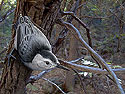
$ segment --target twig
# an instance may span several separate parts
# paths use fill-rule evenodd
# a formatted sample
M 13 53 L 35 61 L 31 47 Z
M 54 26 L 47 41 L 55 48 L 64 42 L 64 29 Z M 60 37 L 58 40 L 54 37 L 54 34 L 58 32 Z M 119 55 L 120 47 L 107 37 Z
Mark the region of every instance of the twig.
M 78 6 L 77 9 L 77 10 L 84 6 L 85 4 L 86 6 L 86 2 L 84 2 L 84 3 Z
M 0 22 L 0 23 L 4 20 L 11 14 L 14 12 L 15 8 L 13 9 L 8 10 L 6 14 L 5 15 L 1 17 Z
M 64 94 L 66 94 L 60 87 L 53 82 L 43 77 L 41 78 L 46 81 L 47 81 L 55 86 Z
M 69 32 L 67 28 L 63 28 L 59 35 L 59 36 L 53 46 L 53 49 L 54 53 L 57 53 L 59 50 L 61 46 L 59 45 L 63 43 L 68 33 Z M 79 4 L 79 0 L 77 0 L 73 6 L 70 10 L 71 11 L 74 13 L 75 13 Z M 67 18 L 67 22 L 71 23 L 73 19 L 73 18 L 74 17 L 70 16 L 68 17 Z M 62 18 L 62 11 L 60 11 L 60 14 Z
M 75 63 L 79 61 L 84 58 L 83 56 L 79 58 L 68 62 L 72 63 Z
M 31 76 L 26 84 L 33 83 L 38 80 L 41 79 L 42 79 L 49 82 L 50 83 L 54 85 L 64 94 L 67 94 L 63 91 L 62 90 L 62 89 L 54 83 L 51 81 L 45 78 L 43 78 L 44 75 L 54 69 L 56 68 L 53 68 L 42 72 L 37 75 L 33 76 Z
M 59 59 L 59 60 L 61 64 L 62 65 L 68 68 L 75 69 L 76 69 L 80 71 L 89 72 L 99 74 L 105 75 L 106 74 L 110 74 L 105 70 L 103 70 L 99 68 L 95 68 L 86 66 L 73 63 L 71 62 L 73 61 L 69 61 L 69 62 Z M 111 69 L 116 73 L 124 73 L 125 72 L 125 68 L 122 68 L 118 69 Z
M 109 9 L 110 12 L 119 20 L 125 24 L 125 22 L 116 15 L 116 13 L 115 13 L 111 10 Z
M 30 77 L 27 83 L 28 84 L 29 83 L 33 83 L 37 80 L 41 79 L 44 75 L 54 69 L 54 68 L 49 70 L 43 71 L 37 75 L 33 76 Z
M 84 23 L 72 12 L 62 12 L 63 14 L 61 15 L 70 15 L 76 20 L 85 28 L 87 32 L 88 42 L 89 46 L 92 47 L 92 43 L 90 35 L 90 30 L 85 23 Z
M 64 26 L 71 30 L 73 34 L 74 32 L 75 34 L 74 35 L 76 38 L 77 39 L 81 42 L 83 46 L 87 49 L 96 60 L 99 61 L 99 62 L 109 73 L 113 78 L 113 79 L 117 85 L 117 87 L 118 87 L 121 94 L 124 94 L 124 92 L 119 82 L 117 77 L 110 67 L 108 65 L 101 56 L 96 53 L 83 39 L 80 33 L 77 28 L 76 28 L 70 23 L 66 22 L 62 20 L 61 19 L 59 23 Z
M 124 4 L 125 2 L 122 3 L 122 4 L 118 1 L 120 0 L 118 0 L 114 3 L 119 3 L 120 7 L 124 9 L 125 9 Z
M 75 63 L 79 61 L 85 57 L 81 57 L 79 58 L 68 62 L 72 63 Z M 96 59 L 93 58 L 95 57 L 92 57 L 97 63 L 99 66 L 99 68 L 101 68 L 99 64 Z

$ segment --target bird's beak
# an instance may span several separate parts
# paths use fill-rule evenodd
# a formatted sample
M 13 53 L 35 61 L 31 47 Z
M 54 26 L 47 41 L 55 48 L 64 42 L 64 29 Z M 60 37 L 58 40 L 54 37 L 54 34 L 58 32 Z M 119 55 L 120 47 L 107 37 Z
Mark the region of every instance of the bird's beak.
M 58 64 L 56 67 L 59 68 L 69 71 L 69 69 L 63 66 Z

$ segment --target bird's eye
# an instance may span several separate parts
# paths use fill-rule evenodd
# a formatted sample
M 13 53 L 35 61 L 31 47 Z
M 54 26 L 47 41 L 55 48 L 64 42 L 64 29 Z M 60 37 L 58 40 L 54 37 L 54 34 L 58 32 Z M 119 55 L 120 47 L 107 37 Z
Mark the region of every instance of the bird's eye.
M 46 64 L 49 65 L 49 61 L 45 61 Z

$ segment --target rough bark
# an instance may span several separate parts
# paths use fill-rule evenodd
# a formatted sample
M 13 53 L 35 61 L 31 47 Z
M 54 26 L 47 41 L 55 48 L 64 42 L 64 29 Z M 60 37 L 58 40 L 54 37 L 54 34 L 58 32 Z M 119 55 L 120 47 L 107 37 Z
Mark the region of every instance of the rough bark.
M 15 24 L 20 13 L 24 16 L 25 15 L 30 17 L 32 21 L 42 28 L 45 29 L 45 32 L 43 32 L 48 38 L 49 40 L 51 32 L 56 19 L 60 8 L 61 2 L 61 0 L 28 0 L 17 0 L 17 6 L 15 12 L 15 16 L 13 24 L 14 22 Z M 26 82 L 28 78 L 29 80 L 30 75 L 32 72 L 33 71 L 23 65 L 20 61 L 18 54 L 15 50 L 13 54 L 16 58 L 16 60 L 12 59 L 11 58 L 10 65 L 11 66 L 7 66 L 8 61 L 7 57 L 5 60 L 5 66 L 2 75 L 0 86 L 0 94 L 24 94 L 25 92 Z M 10 52 L 13 46 L 13 39 L 15 35 L 15 31 L 16 30 L 12 29 L 12 42 L 11 40 L 9 48 L 7 52 L 7 53 L 11 53 Z

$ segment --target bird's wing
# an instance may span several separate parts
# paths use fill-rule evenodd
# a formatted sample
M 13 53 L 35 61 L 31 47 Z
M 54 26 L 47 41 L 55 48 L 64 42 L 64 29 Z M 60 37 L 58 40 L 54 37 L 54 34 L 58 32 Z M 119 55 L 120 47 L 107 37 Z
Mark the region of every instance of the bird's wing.
M 36 54 L 40 52 L 42 50 L 48 50 L 49 51 L 50 50 L 51 52 L 51 49 L 48 45 L 50 44 L 47 44 L 45 39 L 39 35 L 32 34 L 28 34 L 30 35 L 25 36 L 23 40 L 21 42 L 18 48 L 19 55 L 20 55 L 22 59 L 26 62 L 28 62 L 32 61 L 32 60 Z
M 21 16 L 18 18 L 18 25 L 17 25 L 17 29 L 16 29 L 16 36 L 15 36 L 15 41 L 14 41 L 15 49 L 18 50 L 18 48 L 22 40 L 23 40 L 23 39 L 27 34 L 31 33 L 31 30 L 30 29 L 32 28 L 28 28 L 29 25 L 25 22 L 24 17 Z M 28 28 L 28 29 L 27 28 Z M 30 30 L 30 31 L 29 30 Z
M 44 34 L 35 26 L 34 25 L 30 20 L 28 17 L 23 17 L 23 21 L 21 21 L 19 23 L 16 33 L 17 33 L 16 36 L 16 40 L 15 42 L 17 43 L 16 47 L 22 60 L 26 62 L 28 62 L 32 61 L 32 60 L 36 54 L 37 53 L 42 50 L 50 50 L 51 52 L 51 46 L 48 40 Z M 22 18 L 20 19 L 22 20 Z

